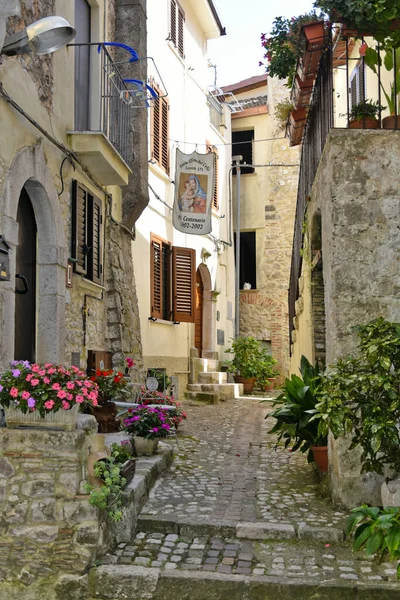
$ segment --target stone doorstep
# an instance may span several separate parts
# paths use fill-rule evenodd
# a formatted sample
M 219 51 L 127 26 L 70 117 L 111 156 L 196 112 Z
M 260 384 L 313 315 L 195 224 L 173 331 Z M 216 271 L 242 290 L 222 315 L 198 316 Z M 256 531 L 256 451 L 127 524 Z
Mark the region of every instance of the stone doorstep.
M 196 522 L 191 519 L 180 517 L 175 518 L 146 515 L 139 515 L 137 524 L 138 530 L 148 533 L 175 533 L 185 536 L 200 537 L 205 536 L 216 537 L 221 536 L 252 540 L 270 540 L 279 541 L 301 539 L 299 540 L 320 541 L 327 543 L 334 543 L 343 542 L 345 538 L 344 531 L 338 528 L 328 527 L 315 527 L 304 525 L 297 528 L 290 524 L 262 522 L 240 522 L 225 520 L 213 520 L 208 518 L 202 522 Z
M 220 384 L 227 383 L 227 372 L 218 372 L 220 371 L 213 372 L 209 372 L 199 372 L 198 377 L 199 383 Z
M 400 584 L 378 581 L 367 583 L 351 583 L 339 580 L 326 583 L 321 581 L 311 582 L 300 577 L 296 578 L 230 574 L 176 570 L 162 572 L 158 569 L 126 565 L 104 565 L 97 568 L 92 569 L 89 575 L 89 597 L 110 600 L 117 598 L 145 598 L 149 600 L 177 600 L 177 590 L 179 590 L 179 598 L 190 598 L 190 600 L 243 600 L 295 600 L 299 598 L 307 600 L 400 600 Z
M 206 404 L 218 404 L 218 393 L 200 392 L 191 392 L 189 391 L 184 394 L 186 400 L 197 401 Z

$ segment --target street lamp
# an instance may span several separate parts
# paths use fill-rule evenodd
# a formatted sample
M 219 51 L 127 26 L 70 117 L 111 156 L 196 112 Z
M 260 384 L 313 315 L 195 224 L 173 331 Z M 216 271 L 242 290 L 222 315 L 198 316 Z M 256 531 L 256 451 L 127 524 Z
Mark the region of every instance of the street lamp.
M 39 55 L 43 55 L 51 53 L 61 48 L 73 39 L 76 33 L 75 29 L 69 24 L 67 20 L 59 16 L 51 16 L 39 20 L 31 24 L 21 31 L 6 37 L 3 48 L 0 53 L 10 56 L 32 52 Z

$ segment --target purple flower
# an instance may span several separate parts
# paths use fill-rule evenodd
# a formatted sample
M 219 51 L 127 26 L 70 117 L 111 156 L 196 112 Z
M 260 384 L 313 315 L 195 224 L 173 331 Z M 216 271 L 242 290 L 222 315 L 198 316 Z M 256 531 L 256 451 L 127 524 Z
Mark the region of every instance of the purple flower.
M 17 366 L 20 362 L 21 361 L 15 360 L 11 362 L 10 365 L 13 366 Z
M 19 377 L 21 373 L 22 372 L 18 369 L 13 369 L 12 371 L 12 375 L 15 377 Z
M 152 431 L 151 429 L 152 432 L 156 433 L 160 430 L 156 427 L 154 427 Z
M 0 393 L 3 389 L 3 387 L 0 383 Z
M 162 428 L 167 429 L 165 430 L 169 430 L 170 429 L 170 425 L 168 424 L 162 424 Z
M 27 401 L 28 407 L 30 408 L 34 408 L 36 403 L 36 400 L 32 397 L 30 397 Z
M 29 361 L 27 360 L 23 361 L 22 361 L 21 365 L 22 364 L 24 367 L 28 369 L 28 367 L 29 369 L 31 365 Z

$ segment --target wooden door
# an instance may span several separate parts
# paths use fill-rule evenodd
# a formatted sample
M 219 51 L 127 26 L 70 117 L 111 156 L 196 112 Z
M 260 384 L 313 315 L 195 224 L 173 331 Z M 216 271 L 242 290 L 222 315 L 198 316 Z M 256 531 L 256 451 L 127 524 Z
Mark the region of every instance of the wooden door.
M 35 362 L 36 332 L 36 251 L 37 231 L 34 213 L 30 199 L 25 189 L 23 189 L 20 196 L 17 214 L 17 221 L 19 226 L 18 245 L 16 252 L 15 307 L 15 346 L 14 359 L 19 360 L 27 360 L 31 362 Z
M 90 130 L 90 116 L 89 112 L 90 92 L 90 45 L 74 46 L 75 74 L 75 102 L 74 106 L 75 114 L 75 129 L 78 131 L 85 131 Z M 91 9 L 89 3 L 85 0 L 75 0 L 75 23 L 76 35 L 74 41 L 75 44 L 88 44 L 91 40 Z
M 200 358 L 202 354 L 202 344 L 203 314 L 203 296 L 204 288 L 201 276 L 199 270 L 196 273 L 196 299 L 195 322 L 195 347 L 197 348 Z

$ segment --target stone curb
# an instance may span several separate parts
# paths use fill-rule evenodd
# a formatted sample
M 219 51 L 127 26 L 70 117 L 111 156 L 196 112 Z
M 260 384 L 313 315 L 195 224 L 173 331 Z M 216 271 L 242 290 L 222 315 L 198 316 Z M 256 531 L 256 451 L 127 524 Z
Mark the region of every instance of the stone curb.
M 183 518 L 175 518 L 158 516 L 144 515 L 138 518 L 138 530 L 148 533 L 175 533 L 185 537 L 198 537 L 205 536 L 216 537 L 220 536 L 227 537 L 235 537 L 239 539 L 258 540 L 292 540 L 296 539 L 334 543 L 343 542 L 345 538 L 344 531 L 340 529 L 331 527 L 312 527 L 304 524 L 298 527 L 288 524 L 281 523 L 255 522 L 215 521 L 208 518 L 207 522 L 199 523 Z
M 144 567 L 107 565 L 91 570 L 89 578 L 89 597 L 105 600 L 115 600 L 115 598 L 145 598 L 149 600 L 175 600 L 179 597 L 194 600 L 260 600 L 323 600 L 400 600 L 400 588 L 399 584 L 378 582 L 367 584 L 363 583 L 351 584 L 340 581 L 326 583 L 322 581 L 316 582 L 305 581 L 300 578 L 281 578 L 262 576 L 251 576 L 185 571 L 165 571 L 161 572 L 157 569 Z

